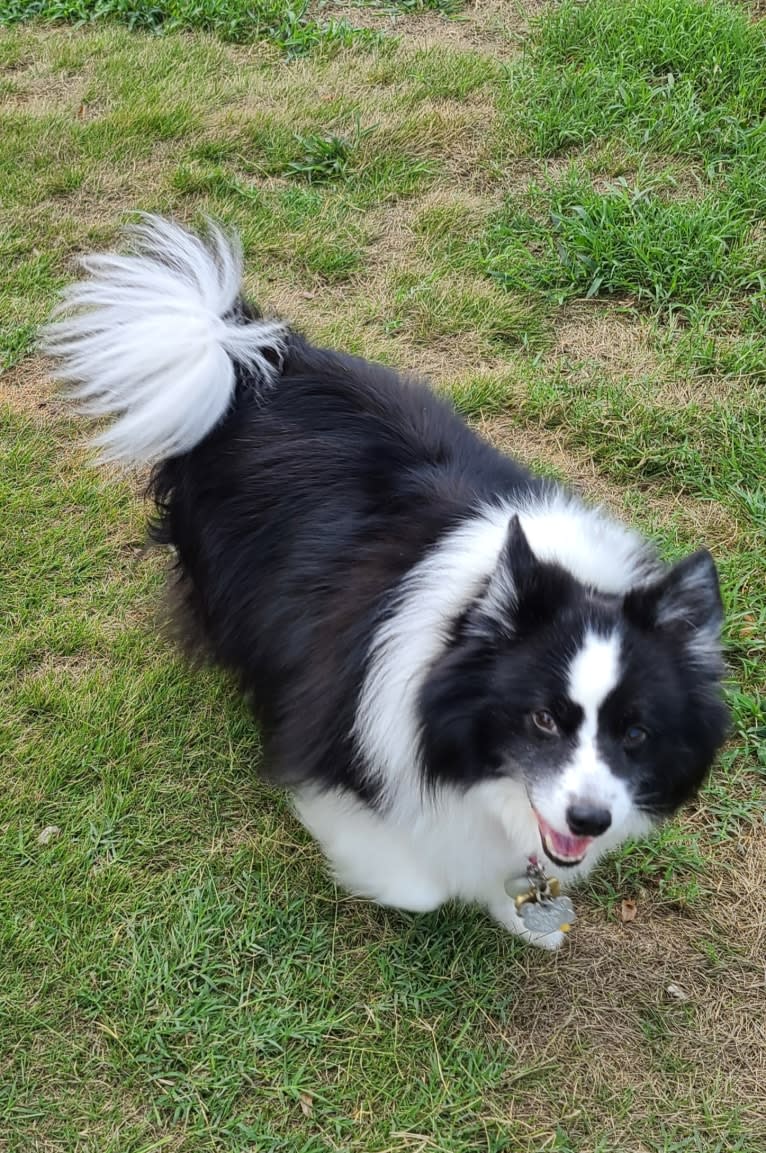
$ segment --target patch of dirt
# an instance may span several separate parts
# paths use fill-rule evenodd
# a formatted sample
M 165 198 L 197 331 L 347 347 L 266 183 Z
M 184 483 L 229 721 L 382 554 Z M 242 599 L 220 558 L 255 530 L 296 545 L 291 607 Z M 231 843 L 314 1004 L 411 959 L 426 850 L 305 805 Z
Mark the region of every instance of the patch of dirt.
M 398 201 L 371 211 L 365 216 L 370 246 L 367 270 L 374 275 L 392 268 L 400 268 L 403 261 L 412 262 L 415 258 L 416 239 L 413 223 L 422 208 L 422 201 L 416 199 Z
M 60 198 L 67 214 L 76 222 L 78 227 L 102 233 L 104 229 L 112 229 L 116 235 L 118 225 L 151 202 L 158 192 L 166 187 L 169 174 L 178 166 L 177 147 L 176 142 L 157 142 L 150 159 L 142 159 L 120 169 L 102 169 L 88 171 L 82 186 Z M 85 240 L 83 247 L 86 252 L 94 249 L 94 242 Z M 174 210 L 173 215 L 183 219 L 183 212 Z M 103 247 L 104 242 L 99 240 L 95 247 Z
M 41 357 L 30 357 L 0 375 L 0 403 L 4 404 L 13 412 L 30 418 L 41 427 L 45 427 L 69 415 L 69 407 L 58 391 L 47 372 L 46 364 Z
M 436 187 L 428 190 L 420 196 L 414 206 L 414 210 L 411 215 L 415 221 L 427 213 L 444 209 L 448 216 L 453 210 L 459 212 L 465 225 L 466 232 L 479 231 L 490 214 L 502 204 L 503 193 L 496 189 L 488 195 L 485 191 L 478 192 L 473 190 Z
M 568 483 L 592 500 L 615 508 L 619 500 L 619 492 L 599 475 L 594 462 L 585 454 L 575 454 L 565 446 L 563 436 L 555 432 L 522 427 L 509 416 L 486 416 L 472 422 L 477 431 L 500 450 L 529 466 L 541 461 L 566 478 Z
M 517 53 L 521 39 L 528 30 L 530 21 L 546 7 L 546 0 L 517 0 L 512 5 L 505 0 L 473 0 L 452 17 L 429 11 L 407 13 L 365 7 L 337 0 L 331 5 L 320 5 L 317 9 L 317 20 L 327 19 L 328 13 L 346 20 L 352 27 L 369 29 L 401 37 L 409 45 L 417 49 L 444 47 L 458 51 L 475 52 L 489 49 L 496 58 L 510 57 Z
M 45 652 L 36 660 L 29 660 L 26 667 L 19 672 L 19 683 L 42 681 L 50 678 L 58 680 L 73 680 L 86 675 L 96 668 L 112 669 L 112 658 L 106 654 L 96 654 L 89 650 L 83 649 L 71 654 Z M 116 634 L 118 629 L 111 630 Z
M 746 396 L 752 386 L 733 375 L 728 375 L 709 373 L 703 374 L 673 375 L 671 362 L 670 371 L 652 377 L 650 401 L 676 410 L 691 404 L 701 405 L 737 399 L 744 405 L 746 401 Z M 762 395 L 762 391 L 756 386 L 752 391 L 758 395 Z
M 663 353 L 658 345 L 665 338 L 649 318 L 598 302 L 574 302 L 562 310 L 555 325 L 556 337 L 553 353 L 563 359 L 571 376 L 589 378 L 595 370 L 613 378 L 630 378 L 632 386 L 643 390 L 650 402 L 675 408 L 728 399 L 743 392 L 743 383 L 734 376 L 688 373 L 674 363 L 672 352 Z
M 511 1041 L 523 1065 L 549 1060 L 567 1071 L 560 1105 L 573 1107 L 578 1100 L 603 1101 L 636 1091 L 639 1084 L 654 1097 L 656 1114 L 669 1124 L 677 1115 L 688 1123 L 690 1101 L 704 1124 L 703 1096 L 715 1087 L 715 1097 L 741 1112 L 762 1135 L 766 1130 L 766 1110 L 759 1087 L 766 1076 L 766 1026 L 763 1015 L 754 1009 L 766 992 L 763 957 L 766 916 L 762 880 L 766 859 L 762 848 L 736 888 L 724 885 L 707 907 L 695 913 L 667 911 L 653 906 L 650 899 L 638 902 L 636 921 L 626 924 L 583 908 L 570 940 L 545 974 L 545 996 L 521 997 L 514 1008 Z M 715 965 L 703 945 L 714 942 L 726 961 Z M 638 1149 L 627 1128 L 620 1148 Z M 541 977 L 533 971 L 532 980 L 539 985 Z
M 397 338 L 397 346 L 402 349 L 403 359 L 397 360 L 397 365 L 404 375 L 423 378 L 438 390 L 445 388 L 456 378 L 474 371 L 477 375 L 490 374 L 503 369 L 505 363 L 499 356 L 494 358 L 478 350 L 469 333 L 462 337 L 458 336 L 444 337 L 430 341 L 427 347 L 413 344 L 404 337 Z
M 651 331 L 648 322 L 596 303 L 590 304 L 572 304 L 561 313 L 556 328 L 556 351 L 576 368 L 581 365 L 597 366 L 612 375 L 629 375 L 634 378 L 646 376 L 656 378 L 666 375 L 652 346 Z
M 46 61 L 31 56 L 9 69 L 0 69 L 0 74 L 11 74 L 13 78 L 13 90 L 3 94 L 3 105 L 9 109 L 21 109 L 33 115 L 48 115 L 54 108 L 59 111 L 68 106 L 75 112 L 81 105 L 83 93 L 87 85 L 87 79 L 78 71 L 51 70 Z

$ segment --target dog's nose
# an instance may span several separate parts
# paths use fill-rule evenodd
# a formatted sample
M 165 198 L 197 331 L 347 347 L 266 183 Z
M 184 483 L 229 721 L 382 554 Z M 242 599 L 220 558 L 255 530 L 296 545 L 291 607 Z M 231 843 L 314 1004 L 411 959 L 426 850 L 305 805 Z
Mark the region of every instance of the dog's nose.
M 575 802 L 569 806 L 566 812 L 566 819 L 571 832 L 577 836 L 588 836 L 595 837 L 607 831 L 611 824 L 611 814 L 609 810 L 586 802 Z

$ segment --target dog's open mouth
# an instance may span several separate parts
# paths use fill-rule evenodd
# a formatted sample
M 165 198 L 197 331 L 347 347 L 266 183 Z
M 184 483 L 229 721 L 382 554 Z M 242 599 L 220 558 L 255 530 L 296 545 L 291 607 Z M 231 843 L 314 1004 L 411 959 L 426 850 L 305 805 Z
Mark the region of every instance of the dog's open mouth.
M 545 821 L 538 812 L 534 810 L 540 831 L 542 846 L 545 853 L 552 862 L 562 867 L 571 867 L 579 864 L 584 858 L 590 845 L 594 838 L 560 833 Z

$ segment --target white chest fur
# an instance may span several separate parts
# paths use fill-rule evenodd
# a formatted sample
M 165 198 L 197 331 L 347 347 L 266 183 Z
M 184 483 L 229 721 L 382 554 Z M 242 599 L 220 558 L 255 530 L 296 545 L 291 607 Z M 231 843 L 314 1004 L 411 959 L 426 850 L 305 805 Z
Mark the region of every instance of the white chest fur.
M 526 872 L 529 856 L 540 853 L 539 830 L 522 785 L 510 780 L 485 783 L 466 792 L 449 789 L 417 807 L 376 814 L 348 795 L 335 792 L 304 791 L 295 796 L 299 818 L 319 842 L 339 883 L 350 892 L 381 904 L 418 912 L 428 911 L 451 899 L 480 903 L 489 908 L 509 901 L 505 883 L 517 877 L 519 893 L 527 887 Z

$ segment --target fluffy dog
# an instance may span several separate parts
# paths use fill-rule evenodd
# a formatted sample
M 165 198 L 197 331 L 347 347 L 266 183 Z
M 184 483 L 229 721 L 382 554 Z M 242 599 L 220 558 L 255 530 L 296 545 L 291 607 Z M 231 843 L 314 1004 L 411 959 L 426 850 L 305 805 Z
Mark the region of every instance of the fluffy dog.
M 605 851 L 646 832 L 697 792 L 725 736 L 727 716 L 721 693 L 721 600 L 714 562 L 703 550 L 668 568 L 642 537 L 560 486 L 535 476 L 479 438 L 427 387 L 357 358 L 313 346 L 285 324 L 265 319 L 241 295 L 241 255 L 236 242 L 213 227 L 203 239 L 159 218 L 145 218 L 126 255 L 93 256 L 84 261 L 87 277 L 69 290 L 46 340 L 59 369 L 89 411 L 112 419 L 99 441 L 107 459 L 154 463 L 155 537 L 175 548 L 185 615 L 214 660 L 237 674 L 263 728 L 269 774 L 291 790 L 299 817 L 320 843 L 340 884 L 356 894 L 402 910 L 427 911 L 450 899 L 481 903 L 509 931 L 548 949 L 560 946 L 562 932 L 533 932 L 522 922 L 511 895 L 525 887 L 528 860 L 548 857 L 564 882 L 585 874 Z

